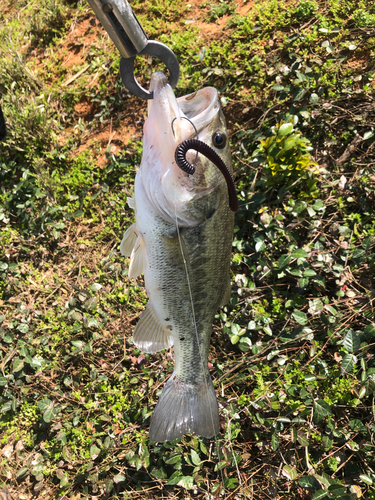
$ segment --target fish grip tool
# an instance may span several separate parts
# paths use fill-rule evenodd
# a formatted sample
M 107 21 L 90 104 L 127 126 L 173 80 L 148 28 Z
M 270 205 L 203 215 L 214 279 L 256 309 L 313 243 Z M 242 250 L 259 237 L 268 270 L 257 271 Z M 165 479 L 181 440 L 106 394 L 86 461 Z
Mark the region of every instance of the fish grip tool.
M 172 88 L 176 87 L 178 82 L 180 73 L 178 60 L 172 50 L 160 42 L 149 40 L 140 23 L 127 0 L 88 0 L 97 17 L 122 56 L 120 63 L 120 72 L 122 80 L 127 89 L 135 95 L 144 99 L 153 99 L 153 92 L 145 89 L 139 84 L 134 75 L 134 66 L 136 55 L 146 55 L 158 58 L 166 65 L 170 75 L 170 84 Z

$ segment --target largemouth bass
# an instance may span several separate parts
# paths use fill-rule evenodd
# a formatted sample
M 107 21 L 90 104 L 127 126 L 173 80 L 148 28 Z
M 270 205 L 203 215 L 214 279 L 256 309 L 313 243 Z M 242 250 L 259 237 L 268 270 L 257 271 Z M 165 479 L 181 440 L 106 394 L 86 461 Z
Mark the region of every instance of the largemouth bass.
M 125 233 L 120 248 L 122 255 L 130 256 L 129 277 L 135 277 L 143 273 L 149 301 L 133 332 L 134 343 L 142 351 L 151 353 L 174 346 L 175 368 L 160 397 L 151 420 L 149 435 L 151 441 L 169 441 L 191 432 L 209 438 L 219 433 L 218 406 L 214 388 L 208 368 L 208 353 L 214 315 L 230 298 L 230 266 L 234 216 L 229 204 L 227 183 L 219 169 L 203 155 L 198 155 L 193 176 L 184 172 L 176 165 L 175 154 L 177 146 L 187 139 L 199 136 L 199 140 L 213 148 L 231 171 L 230 152 L 225 120 L 221 110 L 216 89 L 208 87 L 188 96 L 176 98 L 164 75 L 159 72 L 152 75 L 150 88 L 155 96 L 149 102 L 149 114 L 144 126 L 143 152 L 142 161 L 135 180 L 135 197 L 128 202 L 135 209 L 136 221 Z M 188 152 L 186 157 L 191 164 L 195 162 L 197 152 Z

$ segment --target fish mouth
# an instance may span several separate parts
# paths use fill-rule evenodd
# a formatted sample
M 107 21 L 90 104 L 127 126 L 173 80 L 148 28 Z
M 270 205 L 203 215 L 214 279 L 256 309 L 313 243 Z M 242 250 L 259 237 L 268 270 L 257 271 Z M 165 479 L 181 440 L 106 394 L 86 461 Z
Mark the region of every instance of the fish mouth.
M 149 90 L 153 92 L 154 98 L 148 101 L 148 106 L 149 116 L 153 107 L 158 107 L 157 112 L 159 116 L 159 120 L 163 120 L 169 126 L 177 144 L 184 140 L 194 137 L 198 138 L 200 133 L 209 125 L 220 110 L 217 90 L 212 87 L 207 87 L 185 96 L 176 98 L 173 90 L 168 83 L 166 76 L 161 72 L 157 72 L 152 75 Z

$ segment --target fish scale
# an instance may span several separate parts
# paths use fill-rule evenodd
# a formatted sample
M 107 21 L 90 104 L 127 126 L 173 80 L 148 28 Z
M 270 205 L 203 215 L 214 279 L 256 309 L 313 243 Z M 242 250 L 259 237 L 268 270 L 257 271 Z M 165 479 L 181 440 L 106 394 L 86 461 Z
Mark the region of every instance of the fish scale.
M 212 147 L 212 135 L 218 131 L 226 135 L 225 121 L 218 103 L 217 91 L 212 88 L 202 89 L 193 95 L 176 99 L 163 74 L 157 73 L 152 76 L 151 87 L 154 93 L 145 127 L 143 157 L 135 182 L 135 201 L 136 223 L 125 232 L 121 247 L 122 254 L 131 256 L 129 271 L 130 278 L 143 272 L 149 301 L 133 333 L 134 343 L 143 351 L 151 353 L 174 345 L 175 368 L 158 401 L 150 425 L 150 440 L 162 442 L 175 439 L 186 433 L 194 432 L 205 437 L 211 437 L 219 432 L 218 406 L 214 388 L 208 368 L 208 356 L 212 326 L 217 309 L 230 299 L 229 273 L 234 217 L 229 207 L 227 186 L 222 174 L 207 158 L 199 154 L 195 173 L 190 176 L 179 169 L 174 161 L 174 152 L 178 144 L 192 136 L 192 130 L 179 119 L 175 123 L 177 134 L 174 138 L 170 125 L 172 119 L 187 115 L 199 133 L 199 139 Z M 228 146 L 217 152 L 231 171 L 230 151 Z M 173 116 L 173 112 L 181 112 L 180 116 Z

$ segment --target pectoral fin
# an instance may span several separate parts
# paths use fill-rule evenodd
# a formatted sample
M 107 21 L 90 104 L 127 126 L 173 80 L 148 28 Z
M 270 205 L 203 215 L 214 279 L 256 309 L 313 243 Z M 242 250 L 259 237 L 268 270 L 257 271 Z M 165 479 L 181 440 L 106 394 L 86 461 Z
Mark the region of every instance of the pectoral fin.
M 131 197 L 127 197 L 127 203 L 130 208 L 135 210 L 135 199 Z
M 132 252 L 139 234 L 135 223 L 128 228 L 124 234 L 120 247 L 120 251 L 123 256 L 130 256 Z
M 158 317 L 152 304 L 149 302 L 141 316 L 133 332 L 133 339 L 136 346 L 142 351 L 150 353 L 156 352 L 171 347 L 173 344 L 173 339 L 169 330 L 163 327 Z
M 130 257 L 130 262 L 128 274 L 129 278 L 134 278 L 145 272 L 147 265 L 147 258 L 146 247 L 144 239 L 141 233 L 139 233 Z

